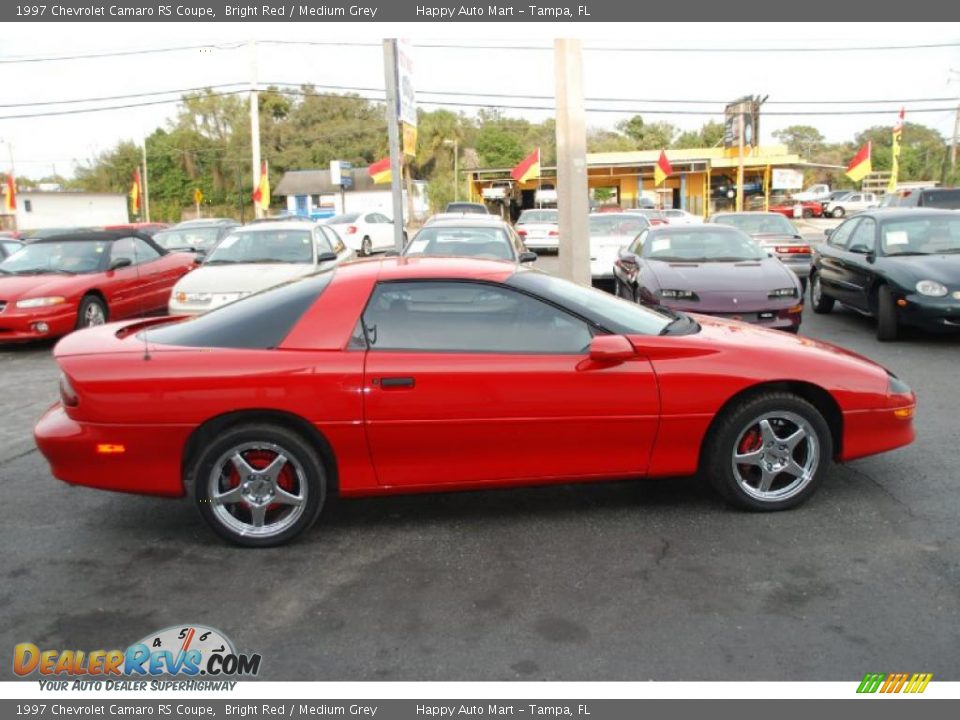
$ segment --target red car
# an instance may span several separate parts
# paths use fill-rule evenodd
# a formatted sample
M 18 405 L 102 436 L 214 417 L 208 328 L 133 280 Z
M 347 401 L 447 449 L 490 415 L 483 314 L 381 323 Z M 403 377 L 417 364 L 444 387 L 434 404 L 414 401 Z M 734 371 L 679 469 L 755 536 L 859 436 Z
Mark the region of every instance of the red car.
M 804 218 L 818 217 L 823 217 L 823 208 L 821 202 L 811 201 L 793 201 L 788 200 L 780 202 L 771 202 L 767 211 L 780 214 L 792 219 L 797 217 L 796 206 L 800 206 L 800 216 Z
M 0 263 L 0 342 L 27 341 L 62 336 L 75 329 L 166 310 L 172 288 L 178 279 L 195 266 L 194 255 L 187 253 L 169 253 L 139 233 L 120 231 L 94 231 L 55 236 L 30 242 Z
M 911 389 L 881 366 L 830 345 L 729 321 L 641 307 L 552 276 L 505 262 L 451 258 L 392 258 L 355 262 L 259 293 L 191 320 L 154 319 L 89 329 L 64 338 L 53 351 L 61 369 L 60 401 L 39 420 L 34 435 L 55 476 L 69 483 L 142 494 L 190 497 L 212 529 L 228 540 L 247 546 L 276 546 L 313 525 L 328 495 L 354 496 L 499 487 L 622 478 L 685 476 L 702 470 L 732 503 L 753 510 L 781 510 L 800 504 L 821 484 L 831 460 L 846 461 L 911 443 L 915 400 Z

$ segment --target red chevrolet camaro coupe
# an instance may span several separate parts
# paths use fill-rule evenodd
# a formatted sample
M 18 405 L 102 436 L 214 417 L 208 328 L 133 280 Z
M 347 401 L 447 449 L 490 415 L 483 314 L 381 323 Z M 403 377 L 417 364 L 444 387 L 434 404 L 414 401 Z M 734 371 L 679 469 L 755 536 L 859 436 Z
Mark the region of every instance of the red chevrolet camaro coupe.
M 56 345 L 61 399 L 37 424 L 34 435 L 56 478 L 75 484 L 135 493 L 191 497 L 206 521 L 224 538 L 248 546 L 277 545 L 312 526 L 329 494 L 356 496 L 625 478 L 685 476 L 702 471 L 728 500 L 748 510 L 782 510 L 809 498 L 831 464 L 889 450 L 912 442 L 915 396 L 901 380 L 874 363 L 829 345 L 725 320 L 642 307 L 554 277 L 504 262 L 447 258 L 392 258 L 352 263 L 259 293 L 191 320 L 156 319 L 108 325 L 73 333 Z
M 0 263 L 0 342 L 21 342 L 62 336 L 76 329 L 156 312 L 165 312 L 172 288 L 178 279 L 196 265 L 195 257 L 189 253 L 170 253 L 142 234 L 130 231 L 90 231 L 51 236 L 28 243 Z

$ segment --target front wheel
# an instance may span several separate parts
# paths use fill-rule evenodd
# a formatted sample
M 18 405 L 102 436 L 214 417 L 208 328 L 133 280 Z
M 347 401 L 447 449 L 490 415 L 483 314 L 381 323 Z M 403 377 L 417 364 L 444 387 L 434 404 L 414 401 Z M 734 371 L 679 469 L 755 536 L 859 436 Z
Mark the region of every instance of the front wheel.
M 809 208 L 804 208 L 801 213 L 803 218 L 808 219 L 813 217 L 813 210 Z
M 845 212 L 843 207 L 837 207 L 832 210 L 831 214 L 833 218 L 840 218 L 844 217 Z
M 822 284 L 819 273 L 815 272 L 811 274 L 809 281 L 811 302 L 814 312 L 818 314 L 825 314 L 831 312 L 835 303 L 835 299 L 823 293 Z
M 91 327 L 105 324 L 108 317 L 108 312 L 107 307 L 104 301 L 95 295 L 87 295 L 81 302 L 79 307 L 76 328 L 82 328 Z
M 878 288 L 877 297 L 877 339 L 881 341 L 896 341 L 899 334 L 899 325 L 896 312 L 895 300 L 889 286 L 883 285 Z
M 817 409 L 804 399 L 788 393 L 769 392 L 745 400 L 727 411 L 711 431 L 704 454 L 704 470 L 714 488 L 729 502 L 739 508 L 756 511 L 777 511 L 795 507 L 810 497 L 822 481 L 833 453 L 832 439 L 828 425 Z
M 326 491 L 326 473 L 316 450 L 297 433 L 279 425 L 258 423 L 238 426 L 221 433 L 205 447 L 188 469 L 188 477 L 193 486 L 194 499 L 202 517 L 219 536 L 235 544 L 250 547 L 267 547 L 283 544 L 307 530 L 316 520 L 324 504 Z

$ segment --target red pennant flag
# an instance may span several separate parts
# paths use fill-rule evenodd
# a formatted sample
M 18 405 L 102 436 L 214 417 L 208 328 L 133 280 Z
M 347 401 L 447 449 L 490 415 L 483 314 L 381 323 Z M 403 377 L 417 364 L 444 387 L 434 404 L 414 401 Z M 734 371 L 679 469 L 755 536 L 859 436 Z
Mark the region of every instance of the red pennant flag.
M 667 158 L 664 150 L 662 150 L 658 162 L 654 169 L 655 185 L 659 186 L 674 172 Z
M 855 182 L 859 181 L 866 175 L 872 172 L 871 153 L 871 142 L 869 141 L 863 145 L 847 167 L 846 174 L 849 178 Z

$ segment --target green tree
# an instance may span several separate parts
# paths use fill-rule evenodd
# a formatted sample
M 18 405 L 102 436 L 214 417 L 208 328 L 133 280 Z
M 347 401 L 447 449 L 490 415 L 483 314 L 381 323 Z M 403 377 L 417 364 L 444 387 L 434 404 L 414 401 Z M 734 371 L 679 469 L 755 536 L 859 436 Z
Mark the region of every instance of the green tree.
M 491 167 L 510 167 L 516 165 L 525 155 L 524 149 L 518 137 L 507 129 L 500 123 L 494 124 L 482 125 L 478 134 L 476 142 L 476 149 L 484 166 Z
M 645 123 L 641 115 L 636 115 L 617 124 L 616 129 L 635 142 L 635 149 L 644 150 L 663 149 L 671 147 L 675 138 L 678 134 L 678 129 L 673 124 L 663 121 L 651 123 Z
M 809 159 L 817 156 L 825 148 L 825 137 L 815 128 L 808 125 L 793 125 L 773 132 L 772 136 L 787 146 L 790 153 L 797 154 Z

